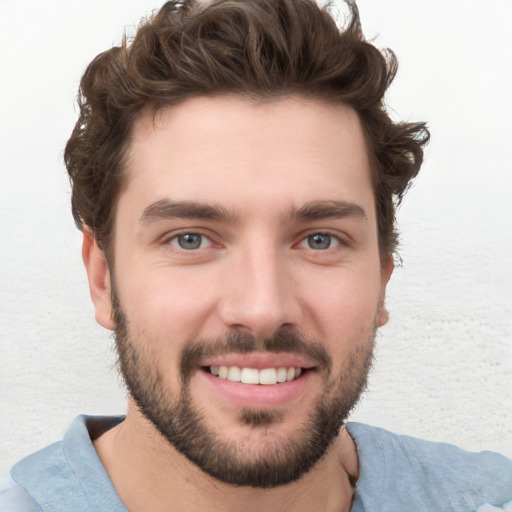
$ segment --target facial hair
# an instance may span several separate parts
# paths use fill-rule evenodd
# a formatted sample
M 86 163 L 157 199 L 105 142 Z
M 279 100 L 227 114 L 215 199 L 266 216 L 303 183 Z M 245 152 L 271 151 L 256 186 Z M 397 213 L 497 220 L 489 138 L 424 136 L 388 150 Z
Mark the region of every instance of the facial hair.
M 217 339 L 192 340 L 183 349 L 179 361 L 180 391 L 176 392 L 167 385 L 163 373 L 159 370 L 157 358 L 151 352 L 151 340 L 143 336 L 135 339 L 130 331 L 128 319 L 121 308 L 116 292 L 113 287 L 113 306 L 118 364 L 129 393 L 141 412 L 173 447 L 203 471 L 220 482 L 237 486 L 248 486 L 256 488 L 270 488 L 296 481 L 310 470 L 328 451 L 344 422 L 366 388 L 367 378 L 373 358 L 375 328 L 356 346 L 338 374 L 333 375 L 331 358 L 321 343 L 307 339 L 295 332 L 281 330 L 269 338 L 259 341 L 246 332 L 235 331 Z M 264 439 L 264 446 L 256 452 L 248 450 L 240 439 L 223 440 L 215 428 L 207 424 L 207 418 L 194 402 L 190 392 L 190 379 L 195 371 L 200 371 L 198 364 L 203 358 L 232 353 L 249 353 L 258 351 L 281 353 L 285 352 L 306 356 L 315 366 L 314 371 L 319 373 L 324 383 L 322 393 L 300 428 L 291 435 L 284 436 L 272 431 L 272 426 L 285 421 L 283 412 L 254 409 L 242 409 L 239 419 L 240 424 L 250 427 Z

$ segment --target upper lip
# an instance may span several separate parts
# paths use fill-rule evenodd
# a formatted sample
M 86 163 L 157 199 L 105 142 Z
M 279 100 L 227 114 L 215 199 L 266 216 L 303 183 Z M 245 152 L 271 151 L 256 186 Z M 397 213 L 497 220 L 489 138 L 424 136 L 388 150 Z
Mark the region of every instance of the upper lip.
M 203 367 L 216 366 L 236 366 L 242 368 L 253 368 L 261 370 L 267 368 L 293 367 L 307 369 L 312 369 L 315 365 L 305 358 L 291 353 L 258 353 L 244 354 L 230 353 L 227 354 L 206 358 L 200 362 L 199 366 Z

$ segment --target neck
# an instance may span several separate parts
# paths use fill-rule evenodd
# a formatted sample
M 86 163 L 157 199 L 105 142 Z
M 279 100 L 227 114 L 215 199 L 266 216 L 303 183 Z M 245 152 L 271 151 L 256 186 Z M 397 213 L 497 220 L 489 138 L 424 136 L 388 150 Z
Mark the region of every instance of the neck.
M 279 510 L 285 512 L 297 512 L 315 510 L 329 512 L 349 511 L 355 493 L 351 483 L 357 478 L 358 472 L 357 450 L 354 442 L 344 428 L 327 453 L 313 468 L 296 482 L 268 489 L 237 487 L 219 482 L 205 473 L 178 452 L 163 438 L 149 421 L 143 417 L 134 405 L 130 403 L 126 420 L 96 439 L 94 445 L 120 498 L 130 512 L 179 510 L 185 512 L 196 512 L 208 510 L 259 512 L 263 510 Z

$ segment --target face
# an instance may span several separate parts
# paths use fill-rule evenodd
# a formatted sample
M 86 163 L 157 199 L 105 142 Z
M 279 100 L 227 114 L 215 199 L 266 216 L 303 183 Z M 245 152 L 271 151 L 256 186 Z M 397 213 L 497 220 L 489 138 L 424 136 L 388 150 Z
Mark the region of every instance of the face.
M 346 106 L 292 97 L 268 103 L 255 103 L 231 97 L 197 98 L 159 112 L 155 119 L 148 113 L 137 122 L 129 153 L 126 184 L 119 198 L 114 237 L 114 273 L 109 276 L 105 261 L 101 264 L 107 284 L 95 297 L 97 318 L 105 327 L 115 328 L 121 368 L 133 400 L 141 411 L 175 448 L 213 477 L 231 484 L 270 487 L 298 479 L 325 454 L 366 384 L 375 331 L 386 320 L 383 299 L 392 264 L 380 262 L 370 169 L 361 128 L 356 113 Z

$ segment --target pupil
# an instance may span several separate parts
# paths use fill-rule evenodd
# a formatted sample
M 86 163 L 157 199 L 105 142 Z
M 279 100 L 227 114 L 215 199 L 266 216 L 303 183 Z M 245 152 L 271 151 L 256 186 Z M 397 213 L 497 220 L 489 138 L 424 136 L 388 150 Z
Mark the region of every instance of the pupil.
M 195 234 L 186 234 L 179 237 L 178 240 L 180 247 L 184 249 L 196 249 L 200 247 L 201 243 L 201 235 Z
M 327 234 L 314 234 L 316 235 L 311 235 L 309 238 L 309 244 L 311 248 L 318 249 L 327 249 L 330 247 L 331 241 L 331 236 Z

